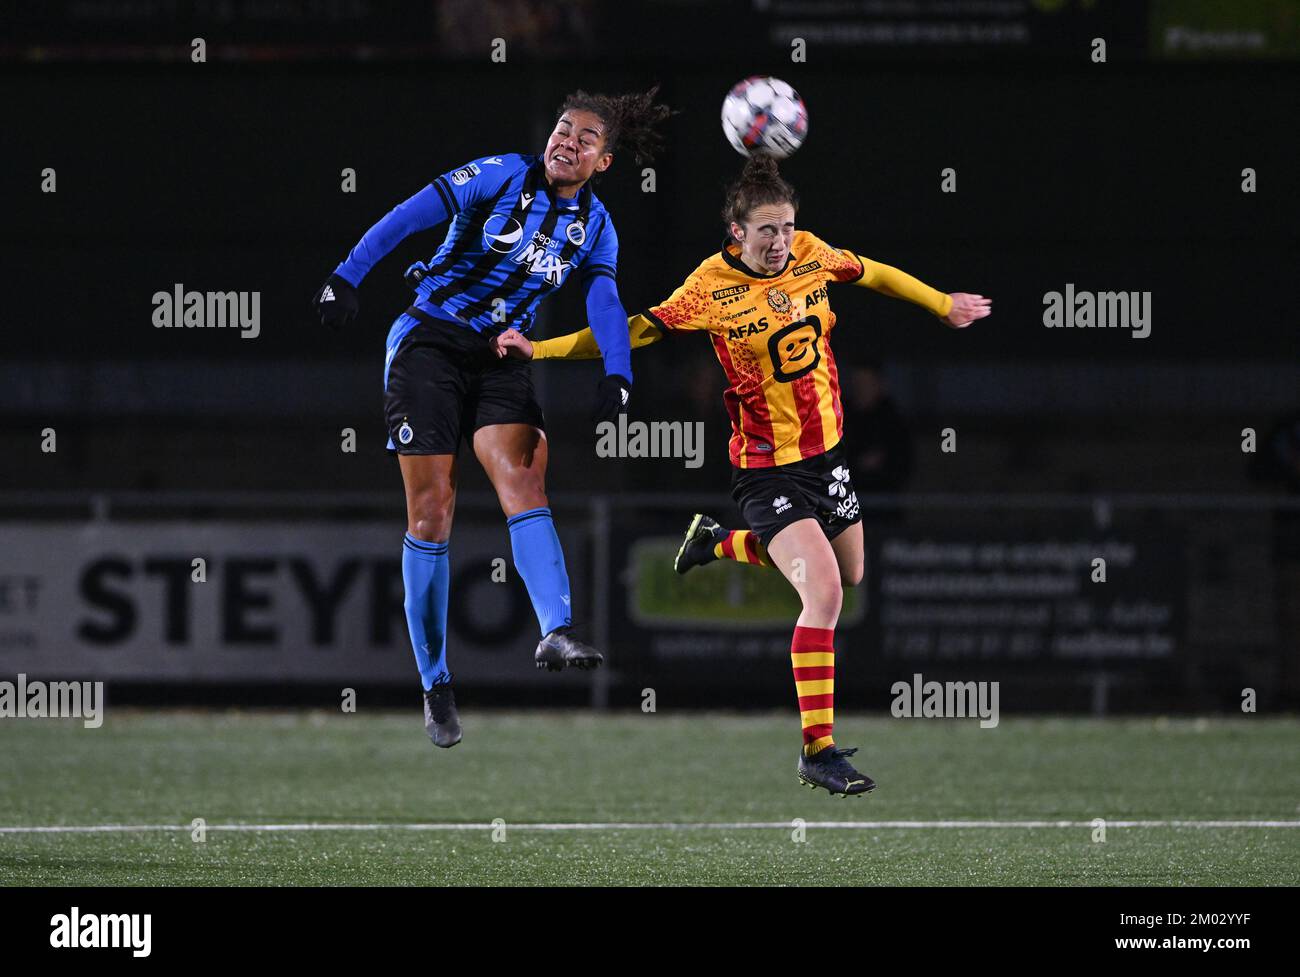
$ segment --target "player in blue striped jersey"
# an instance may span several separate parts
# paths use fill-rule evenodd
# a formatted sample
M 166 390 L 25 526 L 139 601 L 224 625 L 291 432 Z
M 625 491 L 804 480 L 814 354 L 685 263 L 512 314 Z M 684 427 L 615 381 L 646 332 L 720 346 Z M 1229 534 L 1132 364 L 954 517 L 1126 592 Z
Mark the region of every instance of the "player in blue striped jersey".
M 613 420 L 626 406 L 632 379 L 627 321 L 615 284 L 619 241 L 611 219 L 589 184 L 593 176 L 608 169 L 620 148 L 647 162 L 660 143 L 657 128 L 670 113 L 650 92 L 613 96 L 575 92 L 564 101 L 543 154 L 486 156 L 446 173 L 388 213 L 365 234 L 312 300 L 325 326 L 349 323 L 358 311 L 357 287 L 372 267 L 409 235 L 451 220 L 445 238 L 434 257 L 407 270 L 418 297 L 389 330 L 384 372 L 388 449 L 398 455 L 406 493 L 408 522 L 403 558 L 406 617 L 424 691 L 426 729 L 436 746 L 451 747 L 462 738 L 445 651 L 449 574 L 448 544 L 454 507 L 459 440 L 467 440 L 491 480 L 507 518 L 515 565 L 529 592 L 542 635 L 534 657 L 538 668 L 597 667 L 602 654 L 573 636 L 568 577 L 544 488 L 547 452 L 543 415 L 534 395 L 528 363 L 496 358 L 490 339 L 510 327 L 526 333 L 533 324 L 540 301 L 575 277 L 583 291 L 589 320 L 604 360 L 605 374 L 597 386 L 596 418 Z

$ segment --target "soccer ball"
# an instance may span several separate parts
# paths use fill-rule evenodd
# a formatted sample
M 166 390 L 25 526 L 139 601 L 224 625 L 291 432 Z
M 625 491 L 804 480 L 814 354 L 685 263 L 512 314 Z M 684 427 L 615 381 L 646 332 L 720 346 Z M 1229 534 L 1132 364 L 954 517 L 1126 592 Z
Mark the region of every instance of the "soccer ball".
M 724 100 L 721 115 L 723 130 L 732 146 L 743 155 L 748 156 L 756 152 L 767 153 L 779 159 L 787 157 L 799 148 L 807 133 L 808 119 L 806 107 L 798 94 L 788 83 L 774 77 L 753 76 L 735 85 Z

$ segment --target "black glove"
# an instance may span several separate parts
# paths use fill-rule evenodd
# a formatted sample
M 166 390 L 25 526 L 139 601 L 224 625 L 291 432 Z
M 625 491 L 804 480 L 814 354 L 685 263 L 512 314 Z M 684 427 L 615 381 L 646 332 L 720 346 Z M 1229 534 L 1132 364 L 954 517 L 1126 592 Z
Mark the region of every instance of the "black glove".
M 356 288 L 337 274 L 331 274 L 326 282 L 313 297 L 312 304 L 319 314 L 322 325 L 335 329 L 349 324 L 359 312 L 359 300 Z
M 620 375 L 610 374 L 602 378 L 598 385 L 596 403 L 592 419 L 598 422 L 604 421 L 617 422 L 617 414 L 626 413 L 632 383 Z

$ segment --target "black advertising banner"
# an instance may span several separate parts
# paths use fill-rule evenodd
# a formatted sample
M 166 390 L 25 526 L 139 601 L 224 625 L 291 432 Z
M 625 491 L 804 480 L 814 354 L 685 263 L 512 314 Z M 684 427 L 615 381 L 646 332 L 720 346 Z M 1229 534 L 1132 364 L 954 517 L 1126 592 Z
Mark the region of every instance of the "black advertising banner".
M 866 576 L 861 586 L 846 589 L 837 635 L 837 688 L 881 691 L 924 670 L 974 677 L 1058 681 L 1076 678 L 1084 688 L 1099 675 L 1121 674 L 1126 682 L 1161 682 L 1186 660 L 1190 577 L 1184 529 L 1176 525 L 1145 526 L 1137 520 L 1100 530 L 1086 513 L 1046 515 L 1038 521 L 967 512 L 953 519 L 930 513 L 922 525 L 872 526 L 866 532 Z M 629 526 L 616 534 L 613 552 L 622 555 L 615 577 L 623 584 L 611 601 L 612 629 L 619 637 L 620 669 L 646 684 L 692 684 L 760 690 L 775 703 L 789 693 L 789 641 L 801 607 L 793 588 L 774 570 L 723 560 L 678 576 L 671 567 L 680 536 L 642 536 Z

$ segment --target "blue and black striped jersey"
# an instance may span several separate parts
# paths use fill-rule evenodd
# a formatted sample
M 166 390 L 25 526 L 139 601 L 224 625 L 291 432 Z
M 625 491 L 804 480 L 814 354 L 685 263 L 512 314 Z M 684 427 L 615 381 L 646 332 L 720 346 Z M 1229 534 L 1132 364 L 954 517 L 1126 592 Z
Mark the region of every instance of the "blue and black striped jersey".
M 442 175 L 396 207 L 370 228 L 334 272 L 355 286 L 406 237 L 451 219 L 446 235 L 417 289 L 416 307 L 426 314 L 492 335 L 511 327 L 527 332 L 533 326 L 539 302 L 577 272 L 584 290 L 590 324 L 600 345 L 607 371 L 631 380 L 630 343 L 616 285 L 618 238 L 606 209 L 586 183 L 573 198 L 556 197 L 547 181 L 539 155 L 508 154 L 481 158 Z M 409 315 L 395 321 L 388 337 L 389 357 L 416 320 Z
M 554 196 L 545 179 L 539 156 L 510 154 L 482 158 L 436 178 L 432 185 L 453 217 L 443 243 L 429 263 L 429 272 L 419 286 L 418 308 L 451 315 L 481 331 L 495 333 L 512 326 L 526 333 L 532 326 L 539 301 L 559 288 L 576 269 L 584 280 L 594 275 L 616 276 L 618 237 L 606 209 L 587 184 L 571 200 Z

